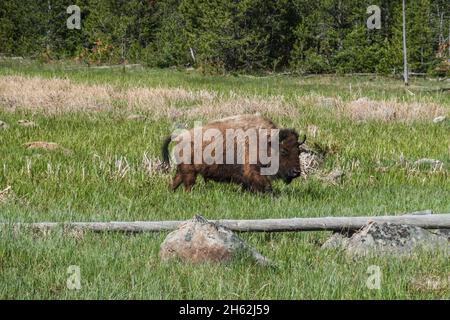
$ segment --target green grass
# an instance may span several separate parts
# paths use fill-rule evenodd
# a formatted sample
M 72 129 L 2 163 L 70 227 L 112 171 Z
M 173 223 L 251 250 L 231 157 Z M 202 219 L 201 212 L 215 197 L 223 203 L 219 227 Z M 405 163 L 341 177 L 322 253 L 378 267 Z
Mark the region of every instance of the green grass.
M 49 221 L 169 220 L 190 218 L 198 212 L 208 218 L 242 218 L 313 217 L 317 216 L 390 214 L 429 209 L 439 212 L 450 212 L 449 181 L 450 153 L 450 123 L 433 124 L 430 120 L 410 123 L 372 121 L 359 123 L 336 117 L 329 110 L 298 104 L 299 117 L 274 117 L 280 125 L 304 131 L 310 123 L 320 127 L 318 137 L 308 139 L 323 146 L 332 146 L 334 151 L 326 156 L 323 172 L 339 166 L 347 172 L 341 184 L 336 186 L 325 184 L 315 177 L 295 181 L 289 186 L 276 182 L 274 198 L 241 192 L 237 186 L 212 183 L 204 184 L 200 178 L 192 193 L 170 192 L 168 186 L 171 175 L 149 174 L 142 168 L 143 154 L 158 158 L 162 139 L 172 131 L 172 120 L 126 121 L 123 110 L 95 113 L 78 113 L 55 115 L 26 111 L 6 112 L 0 105 L 0 119 L 10 125 L 10 129 L 0 131 L 0 191 L 10 184 L 13 192 L 5 202 L 0 202 L 0 221 L 14 222 Z M 56 231 L 48 235 L 2 230 L 0 236 L 0 298 L 82 298 L 156 298 L 169 299 L 228 298 L 232 299 L 399 298 L 449 298 L 450 285 L 443 290 L 416 290 L 411 285 L 411 278 L 419 276 L 434 276 L 447 280 L 450 270 L 448 258 L 420 253 L 410 258 L 374 258 L 350 261 L 337 251 L 321 251 L 318 246 L 327 238 L 328 233 L 242 234 L 243 238 L 279 265 L 276 269 L 265 268 L 240 260 L 224 265 L 191 266 L 178 263 L 165 264 L 159 261 L 158 249 L 166 234 L 127 235 L 86 233 L 82 238 L 73 238 Z M 304 78 L 281 76 L 262 78 L 227 76 L 207 76 L 192 72 L 168 70 L 133 70 L 123 73 L 118 70 L 66 70 L 61 67 L 30 64 L 15 65 L 2 62 L 0 76 L 15 74 L 34 76 L 67 78 L 79 83 L 112 84 L 120 87 L 145 86 L 181 87 L 193 90 L 206 89 L 228 94 L 231 89 L 239 94 L 282 95 L 289 99 L 299 95 L 315 94 L 348 100 L 360 95 L 376 100 L 397 99 L 407 101 L 433 102 L 450 109 L 450 95 L 437 90 L 443 83 L 418 79 L 412 83 L 413 97 L 404 90 L 398 80 L 385 78 L 318 77 Z M 423 157 L 439 159 L 445 163 L 441 171 L 397 165 L 401 153 L 411 162 Z M 73 152 L 26 150 L 23 143 L 39 140 L 56 142 Z M 370 290 L 366 288 L 367 268 L 371 265 L 380 265 L 382 273 L 381 290 Z M 82 290 L 66 289 L 67 268 L 71 265 L 80 265 Z M 124 177 L 119 176 L 114 161 L 126 158 L 130 168 Z M 17 125 L 18 119 L 31 119 L 40 126 L 33 128 L 24 128 Z M 381 166 L 389 168 L 385 173 L 375 169 Z

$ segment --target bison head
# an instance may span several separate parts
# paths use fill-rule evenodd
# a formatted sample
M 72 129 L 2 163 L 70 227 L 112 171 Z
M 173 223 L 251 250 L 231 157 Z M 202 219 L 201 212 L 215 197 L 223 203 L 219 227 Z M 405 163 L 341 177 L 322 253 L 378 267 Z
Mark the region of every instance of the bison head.
M 280 178 L 287 184 L 291 183 L 293 179 L 299 177 L 301 172 L 300 169 L 300 146 L 306 141 L 306 135 L 300 142 L 298 133 L 292 129 L 281 129 L 279 133 L 279 168 L 278 172 L 277 177 Z

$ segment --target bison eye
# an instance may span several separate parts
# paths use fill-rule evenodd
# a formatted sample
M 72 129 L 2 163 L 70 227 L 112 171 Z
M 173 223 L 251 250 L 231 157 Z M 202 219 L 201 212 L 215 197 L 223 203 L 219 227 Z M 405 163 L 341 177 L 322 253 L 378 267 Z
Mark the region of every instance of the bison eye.
M 280 152 L 282 156 L 286 156 L 290 153 L 285 149 L 281 149 L 281 152 Z

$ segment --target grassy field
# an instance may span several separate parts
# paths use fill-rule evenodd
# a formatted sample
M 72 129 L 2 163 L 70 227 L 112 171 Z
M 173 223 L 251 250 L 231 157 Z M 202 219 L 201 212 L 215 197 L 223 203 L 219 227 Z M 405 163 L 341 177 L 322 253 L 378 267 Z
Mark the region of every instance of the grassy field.
M 184 70 L 131 69 L 127 70 L 74 68 L 66 65 L 42 65 L 25 61 L 21 63 L 0 61 L 0 120 L 8 124 L 8 129 L 0 129 L 0 192 L 9 186 L 10 190 L 0 193 L 0 222 L 61 221 L 159 220 L 188 219 L 198 212 L 208 218 L 269 218 L 401 214 L 405 212 L 431 209 L 436 212 L 450 212 L 450 120 L 434 124 L 433 117 L 450 114 L 450 94 L 439 89 L 450 86 L 449 82 L 415 79 L 406 91 L 399 80 L 379 77 L 306 77 L 275 76 L 258 78 L 246 76 L 208 76 Z M 51 299 L 79 298 L 146 299 L 289 299 L 450 298 L 450 264 L 447 257 L 423 253 L 407 258 L 370 258 L 351 262 L 338 251 L 319 249 L 330 233 L 242 234 L 244 239 L 278 264 L 278 269 L 265 268 L 241 260 L 225 265 L 190 266 L 179 263 L 165 264 L 159 261 L 158 249 L 166 234 L 135 235 L 79 233 L 67 235 L 61 229 L 51 233 L 15 232 L 7 228 L 0 232 L 0 298 Z M 289 186 L 276 182 L 274 197 L 242 193 L 238 186 L 202 182 L 200 178 L 192 193 L 170 192 L 168 186 L 172 174 L 163 174 L 156 169 L 162 140 L 178 125 L 192 126 L 195 120 L 205 121 L 227 115 L 261 112 L 285 127 L 292 127 L 308 135 L 308 144 L 325 153 L 325 160 L 319 171 L 305 179 L 298 179 Z M 380 266 L 382 273 L 381 289 L 372 291 L 366 287 L 367 268 L 372 265 Z M 81 273 L 81 290 L 69 290 L 66 286 L 69 265 L 79 265 Z M 335 168 L 345 171 L 344 179 L 338 184 L 327 184 L 320 178 Z M 54 142 L 60 146 L 55 150 L 29 149 L 23 144 L 34 141 Z M 420 158 L 433 158 L 444 162 L 440 167 L 417 166 L 413 163 Z M 439 279 L 441 285 L 433 288 L 427 285 L 427 279 Z M 18 120 L 32 120 L 37 126 L 20 126 Z M 139 114 L 144 119 L 132 120 L 127 117 Z

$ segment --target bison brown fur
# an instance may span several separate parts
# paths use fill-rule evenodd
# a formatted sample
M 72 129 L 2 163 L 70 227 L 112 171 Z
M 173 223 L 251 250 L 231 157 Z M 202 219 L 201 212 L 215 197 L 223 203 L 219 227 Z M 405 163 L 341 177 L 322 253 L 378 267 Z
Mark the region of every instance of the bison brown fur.
M 240 164 L 213 163 L 209 164 L 203 163 L 195 164 L 194 160 L 194 144 L 191 139 L 187 139 L 191 145 L 192 151 L 188 156 L 192 161 L 189 163 L 178 163 L 175 176 L 171 185 L 171 189 L 176 190 L 182 183 L 186 191 L 190 191 L 195 183 L 197 176 L 201 175 L 205 181 L 212 180 L 212 181 L 234 183 L 240 184 L 244 189 L 254 192 L 272 192 L 271 180 L 277 178 L 281 179 L 288 184 L 295 178 L 300 176 L 300 164 L 299 160 L 300 146 L 305 141 L 306 137 L 300 141 L 298 133 L 292 129 L 279 129 L 279 162 L 278 171 L 272 176 L 266 175 L 262 175 L 260 171 L 263 166 L 258 156 L 257 162 L 250 163 L 249 158 L 249 143 L 248 139 L 244 137 L 240 140 L 236 138 L 233 142 L 235 150 L 238 144 L 245 144 L 244 159 Z M 201 127 L 202 132 L 211 128 L 219 130 L 223 137 L 226 137 L 226 129 L 240 129 L 245 131 L 251 128 L 256 129 L 258 133 L 260 129 L 267 129 L 266 133 L 272 129 L 278 129 L 276 125 L 270 120 L 264 117 L 257 115 L 241 115 L 239 116 L 229 117 L 211 122 Z M 194 136 L 194 128 L 175 137 L 169 137 L 165 140 L 162 150 L 164 163 L 169 167 L 169 144 L 175 139 L 182 142 L 181 135 L 190 135 L 191 138 Z M 267 154 L 270 155 L 270 136 L 267 140 Z M 224 141 L 223 151 L 225 160 L 226 145 Z M 203 152 L 206 145 L 202 143 L 201 147 Z

